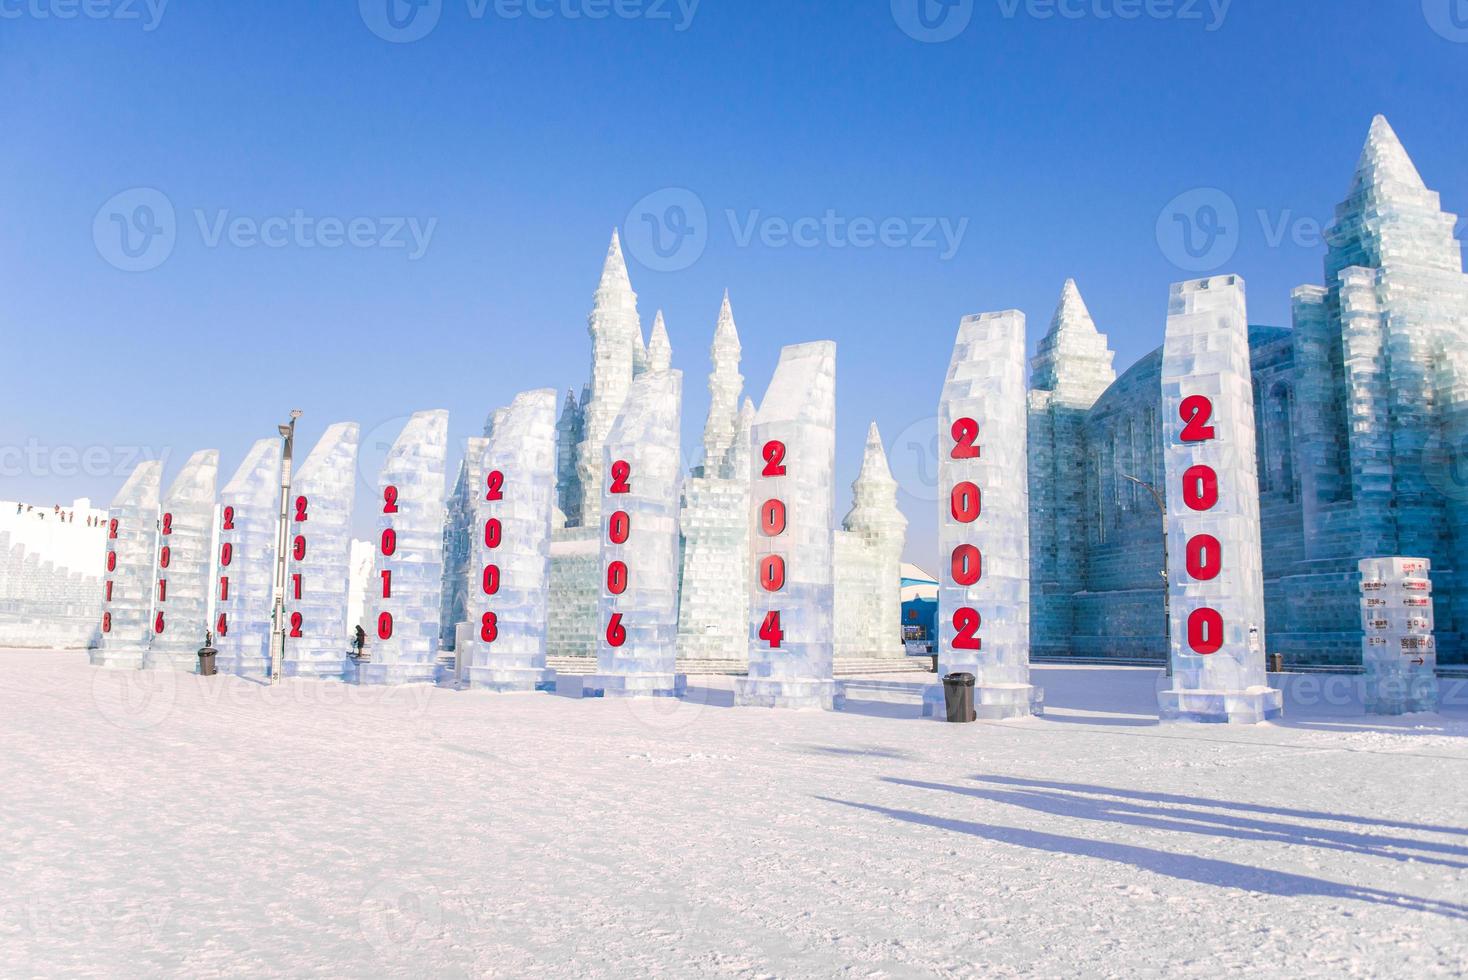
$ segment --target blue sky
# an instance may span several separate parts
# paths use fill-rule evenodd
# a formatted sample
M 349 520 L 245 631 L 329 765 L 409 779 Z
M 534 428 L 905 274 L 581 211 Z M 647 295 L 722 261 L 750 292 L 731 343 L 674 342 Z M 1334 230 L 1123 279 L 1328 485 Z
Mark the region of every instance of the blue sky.
M 194 448 L 219 447 L 226 471 L 292 407 L 303 408 L 302 441 L 309 445 L 329 422 L 353 418 L 381 440 L 413 409 L 449 408 L 456 440 L 478 431 L 487 412 L 529 386 L 580 387 L 590 364 L 585 322 L 610 230 L 629 224 L 629 267 L 646 322 L 664 308 L 686 389 L 685 452 L 693 456 L 707 406 L 707 350 L 723 288 L 730 288 L 744 345 L 747 387 L 759 398 L 783 343 L 829 338 L 839 342 L 838 511 L 845 513 L 868 419 L 879 422 L 899 474 L 912 483 L 911 439 L 929 424 L 959 316 L 991 309 L 1024 309 L 1034 348 L 1067 276 L 1074 276 L 1124 368 L 1161 342 L 1168 283 L 1203 273 L 1164 233 L 1171 201 L 1225 203 L 1239 212 L 1205 262 L 1248 279 L 1252 321 L 1287 325 L 1290 288 L 1321 277 L 1317 228 L 1344 194 L 1373 113 L 1385 113 L 1449 210 L 1468 210 L 1468 8 L 1461 0 L 1199 0 L 964 0 L 946 11 L 931 0 L 925 31 L 908 0 L 667 0 L 434 0 L 393 11 L 421 39 L 395 42 L 383 0 L 226 4 L 171 0 L 0 0 L 0 188 L 7 220 L 0 241 L 0 322 L 6 382 L 0 389 L 0 496 L 41 502 L 111 496 L 134 452 L 168 453 L 170 477 Z M 175 212 L 171 250 L 155 251 L 128 258 L 108 214 L 134 214 L 150 188 Z M 906 495 L 913 558 L 930 558 L 934 506 Z M 671 259 L 650 248 L 647 214 L 662 222 Z M 782 222 L 814 230 L 804 246 L 785 240 Z

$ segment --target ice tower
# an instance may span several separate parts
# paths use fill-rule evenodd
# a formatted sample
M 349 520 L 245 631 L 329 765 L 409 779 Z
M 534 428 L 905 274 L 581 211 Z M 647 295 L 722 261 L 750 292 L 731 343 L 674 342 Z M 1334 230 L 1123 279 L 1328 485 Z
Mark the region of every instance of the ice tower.
M 378 516 L 378 537 L 374 573 L 367 586 L 374 632 L 369 632 L 369 662 L 356 666 L 356 681 L 366 684 L 431 683 L 435 681 L 442 582 L 444 487 L 449 412 L 440 410 L 415 413 L 392 447 L 382 469 L 377 494 L 371 505 Z
M 339 423 L 329 426 L 293 480 L 290 507 L 290 539 L 304 538 L 303 554 L 297 558 L 293 545 L 288 571 L 285 609 L 289 626 L 282 669 L 285 676 L 340 678 L 345 671 L 353 624 L 349 624 L 348 615 L 352 542 L 351 533 L 360 429 L 357 423 Z
M 938 409 L 940 582 L 936 648 L 940 674 L 963 672 L 975 675 L 975 709 L 980 718 L 1003 719 L 1040 713 L 1042 693 L 1029 679 L 1029 526 L 1025 408 L 1025 317 L 1018 310 L 967 317 L 961 322 Z M 925 692 L 924 713 L 943 716 L 941 684 Z
M 211 587 L 215 565 L 213 552 L 215 503 L 219 453 L 213 449 L 193 453 L 163 498 L 159 530 L 154 601 L 153 633 L 144 666 L 151 668 L 191 671 L 197 670 L 197 653 L 213 626 L 208 619 Z
M 519 394 L 505 413 L 496 417 L 492 432 L 474 468 L 478 478 L 474 486 L 475 517 L 469 570 L 474 583 L 465 600 L 470 624 L 459 653 L 470 688 L 506 692 L 553 689 L 555 674 L 545 668 L 549 578 L 549 551 L 556 490 L 556 390 L 546 389 Z
M 852 485 L 854 504 L 835 537 L 835 657 L 842 658 L 905 657 L 901 629 L 901 562 L 907 522 L 897 505 L 897 483 L 892 476 L 875 421 L 869 427 L 860 475 Z
M 747 581 L 750 594 L 749 677 L 736 679 L 736 705 L 830 709 L 841 706 L 833 677 L 834 584 L 833 571 L 836 344 L 826 341 L 785 347 L 751 429 L 750 496 L 754 567 Z
M 216 553 L 214 634 L 220 672 L 261 677 L 270 675 L 270 638 L 272 629 L 281 479 L 281 441 L 277 436 L 258 440 L 221 493 Z M 288 547 L 305 555 L 306 538 L 298 532 L 291 537 Z
M 153 623 L 150 615 L 153 599 L 155 550 L 158 532 L 162 463 L 157 460 L 139 463 L 109 506 L 100 644 L 91 652 L 91 662 L 97 666 L 137 669 L 143 665 L 145 652 L 152 634 Z

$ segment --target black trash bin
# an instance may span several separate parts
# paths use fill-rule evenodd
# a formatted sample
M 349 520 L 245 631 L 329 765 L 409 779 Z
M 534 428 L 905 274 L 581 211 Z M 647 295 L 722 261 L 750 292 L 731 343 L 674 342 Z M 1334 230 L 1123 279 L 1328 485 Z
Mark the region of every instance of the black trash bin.
M 198 673 L 205 676 L 212 676 L 217 674 L 216 662 L 217 650 L 211 646 L 205 646 L 198 651 L 199 664 Z
M 974 694 L 975 676 L 969 673 L 950 673 L 943 678 L 947 722 L 961 723 L 976 722 L 976 717 L 974 702 Z

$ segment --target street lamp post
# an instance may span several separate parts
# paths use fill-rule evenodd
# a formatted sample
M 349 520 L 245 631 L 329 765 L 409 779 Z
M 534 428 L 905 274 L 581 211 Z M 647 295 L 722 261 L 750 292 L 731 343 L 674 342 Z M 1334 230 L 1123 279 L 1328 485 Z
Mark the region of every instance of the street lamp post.
M 290 424 L 277 426 L 283 442 L 280 505 L 277 544 L 277 557 L 274 581 L 274 603 L 271 651 L 271 684 L 280 682 L 285 651 L 286 633 L 284 612 L 289 526 L 289 497 L 291 485 L 294 431 L 296 422 L 303 414 L 299 409 L 290 412 Z
M 1122 474 L 1125 479 L 1147 490 L 1151 495 L 1161 515 L 1162 529 L 1163 567 L 1160 574 L 1164 585 L 1163 591 L 1165 624 L 1164 639 L 1167 651 L 1166 660 L 1166 676 L 1172 676 L 1173 670 L 1171 655 L 1171 627 L 1169 578 L 1170 560 L 1167 535 L 1168 531 L 1166 506 L 1162 495 L 1156 487 L 1130 475 Z

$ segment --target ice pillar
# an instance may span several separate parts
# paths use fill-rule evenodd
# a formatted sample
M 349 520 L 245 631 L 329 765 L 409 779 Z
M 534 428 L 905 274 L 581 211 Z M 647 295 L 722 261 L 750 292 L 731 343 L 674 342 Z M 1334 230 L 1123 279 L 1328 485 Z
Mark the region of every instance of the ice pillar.
M 471 530 L 470 568 L 475 574 L 464 605 L 469 615 L 469 638 L 457 652 L 467 663 L 467 678 L 470 688 L 503 692 L 554 690 L 554 672 L 545 669 L 551 527 L 556 498 L 557 433 L 556 426 L 557 393 L 553 388 L 519 394 L 502 417 L 497 418 L 479 463 L 469 469 L 480 477 L 470 488 L 475 517 Z
M 1031 684 L 1029 673 L 1029 516 L 1027 468 L 1027 398 L 1025 382 L 1025 317 L 1016 310 L 965 317 L 960 325 L 938 409 L 940 576 L 937 649 L 940 675 L 965 672 L 975 676 L 975 710 L 978 717 L 998 720 L 1042 713 L 1042 691 Z M 924 714 L 943 717 L 942 685 L 935 685 L 925 693 Z
M 356 681 L 366 684 L 434 683 L 440 636 L 439 622 L 442 579 L 444 491 L 447 446 L 448 412 L 443 410 L 415 413 L 389 452 L 380 476 L 378 493 L 372 505 L 379 516 L 376 560 L 368 589 L 371 616 L 369 660 L 356 666 Z
M 212 552 L 218 461 L 218 451 L 204 450 L 191 456 L 163 499 L 159 525 L 152 637 L 144 665 L 150 668 L 191 671 L 197 669 L 197 653 L 213 624 L 208 621 L 209 595 L 215 564 Z
M 1256 445 L 1244 280 L 1234 275 L 1175 284 L 1171 291 L 1162 366 L 1162 421 L 1164 433 L 1169 568 L 1171 687 L 1159 691 L 1159 711 L 1163 721 L 1257 723 L 1282 714 L 1282 693 L 1267 686 L 1264 643 L 1265 629 Z
M 1439 700 L 1430 561 L 1423 559 L 1393 557 L 1361 560 L 1359 566 L 1361 580 L 1366 711 L 1371 714 L 1391 715 L 1437 711 Z
M 606 441 L 602 463 L 601 532 L 601 594 L 598 605 L 597 674 L 584 680 L 585 695 L 672 696 L 682 693 L 683 679 L 675 673 L 679 576 L 679 541 L 681 372 L 668 370 L 643 373 L 633 383 L 621 412 Z
M 736 705 L 830 709 L 841 706 L 833 677 L 834 589 L 833 571 L 836 343 L 825 341 L 785 347 L 751 428 L 751 509 L 753 566 L 747 587 L 750 591 L 749 676 L 736 680 Z
M 220 672 L 262 677 L 269 674 L 269 644 L 272 624 L 281 468 L 281 439 L 274 437 L 257 441 L 220 495 L 215 600 L 214 634 Z
M 338 678 L 344 675 L 351 638 L 348 616 L 355 472 L 361 428 L 355 423 L 335 423 L 326 431 L 292 481 L 292 491 L 288 509 L 291 547 L 286 586 L 287 634 L 282 672 L 287 676 Z
M 162 462 L 146 461 L 136 467 L 109 507 L 100 642 L 91 653 L 91 662 L 97 666 L 140 669 L 152 633 L 151 610 L 153 595 L 155 551 L 158 531 Z

